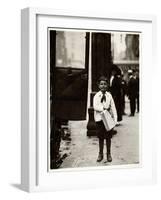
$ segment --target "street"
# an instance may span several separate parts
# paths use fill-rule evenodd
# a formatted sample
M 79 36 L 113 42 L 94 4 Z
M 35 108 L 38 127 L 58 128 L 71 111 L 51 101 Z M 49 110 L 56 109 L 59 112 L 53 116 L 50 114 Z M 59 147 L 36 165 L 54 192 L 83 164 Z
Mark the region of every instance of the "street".
M 114 129 L 117 130 L 117 134 L 112 137 L 111 149 L 112 159 L 113 157 L 112 163 L 106 162 L 106 145 L 104 145 L 104 159 L 100 163 L 96 162 L 98 154 L 98 141 L 97 137 L 87 137 L 86 130 L 87 121 L 69 121 L 70 140 L 62 140 L 61 143 L 60 152 L 63 158 L 63 162 L 60 168 L 70 168 L 99 166 L 116 165 L 139 164 L 139 115 L 137 112 L 134 117 L 129 117 L 129 102 L 126 102 L 126 107 L 125 111 L 128 115 L 123 115 L 123 119 L 120 125 Z

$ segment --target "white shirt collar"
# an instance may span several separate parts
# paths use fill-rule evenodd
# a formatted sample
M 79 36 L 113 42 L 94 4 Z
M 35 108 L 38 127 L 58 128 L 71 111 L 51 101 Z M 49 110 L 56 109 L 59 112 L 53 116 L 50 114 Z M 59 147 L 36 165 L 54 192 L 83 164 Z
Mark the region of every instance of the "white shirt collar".
M 100 90 L 99 92 L 99 96 L 102 96 L 103 94 Z M 105 95 L 108 95 L 108 92 L 106 90 Z

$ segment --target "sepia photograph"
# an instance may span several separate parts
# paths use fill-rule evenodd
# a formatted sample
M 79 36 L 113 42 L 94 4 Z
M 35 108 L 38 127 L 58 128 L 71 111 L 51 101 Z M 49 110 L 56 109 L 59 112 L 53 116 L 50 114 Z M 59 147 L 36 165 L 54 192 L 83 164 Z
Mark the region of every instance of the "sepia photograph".
M 48 107 L 48 145 L 49 149 L 48 154 L 48 165 L 49 171 L 60 169 L 87 167 L 93 167 L 124 166 L 135 167 L 141 165 L 141 156 L 140 105 L 140 71 L 141 32 L 133 32 L 109 30 L 90 30 L 54 28 L 50 27 L 48 30 Z

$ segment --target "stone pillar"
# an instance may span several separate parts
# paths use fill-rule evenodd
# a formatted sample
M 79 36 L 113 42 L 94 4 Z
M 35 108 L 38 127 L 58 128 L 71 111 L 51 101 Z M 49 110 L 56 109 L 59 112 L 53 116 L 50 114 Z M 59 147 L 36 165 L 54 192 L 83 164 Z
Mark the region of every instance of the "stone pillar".
M 100 76 L 106 76 L 109 80 L 110 76 L 111 66 L 112 62 L 111 57 L 111 34 L 109 33 L 92 33 L 91 44 L 92 42 L 91 53 L 91 68 L 92 66 L 91 73 L 92 91 L 90 95 L 90 106 L 88 109 L 89 120 L 87 124 L 87 136 L 96 136 L 96 124 L 94 120 L 94 119 L 93 98 L 97 91 L 98 91 L 98 87 L 97 82 Z
M 110 73 L 112 60 L 111 53 L 111 34 L 107 33 L 92 33 L 92 52 L 91 50 L 92 56 L 92 62 L 91 60 L 92 68 L 92 91 L 98 91 L 98 89 L 97 82 L 100 76 L 106 76 L 109 80 L 110 76 Z

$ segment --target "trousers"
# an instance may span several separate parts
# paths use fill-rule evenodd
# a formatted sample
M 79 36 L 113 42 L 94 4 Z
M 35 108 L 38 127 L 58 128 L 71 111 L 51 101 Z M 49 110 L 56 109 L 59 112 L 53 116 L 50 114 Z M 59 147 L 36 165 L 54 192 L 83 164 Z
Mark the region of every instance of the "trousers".
M 97 134 L 99 141 L 99 153 L 102 154 L 103 154 L 104 144 L 104 140 L 106 140 L 106 146 L 107 154 L 110 154 L 111 152 L 111 142 L 112 134 L 112 130 L 108 131 L 106 130 L 104 125 L 103 122 L 104 121 L 98 121 L 100 122 L 96 122 L 97 130 Z

